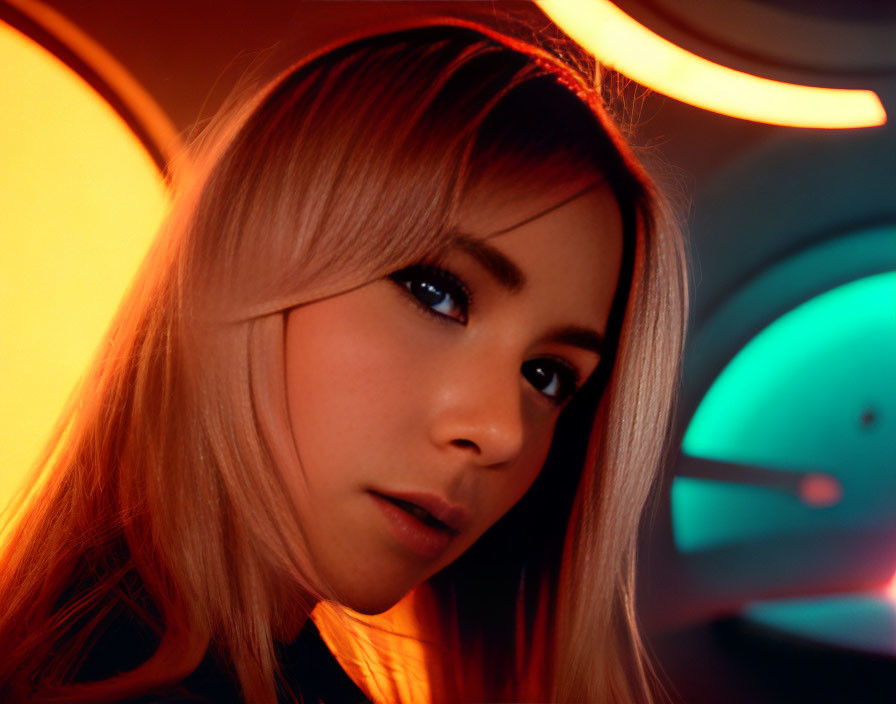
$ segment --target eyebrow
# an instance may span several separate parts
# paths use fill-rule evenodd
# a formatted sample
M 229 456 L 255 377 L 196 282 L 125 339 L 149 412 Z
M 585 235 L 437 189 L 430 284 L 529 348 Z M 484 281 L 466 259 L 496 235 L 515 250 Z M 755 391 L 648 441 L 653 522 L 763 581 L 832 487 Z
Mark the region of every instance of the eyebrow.
M 526 284 L 526 276 L 517 264 L 496 248 L 484 241 L 458 232 L 454 237 L 452 243 L 456 247 L 472 256 L 503 287 L 512 293 L 516 293 L 524 288 Z
M 526 284 L 526 276 L 517 264 L 496 248 L 485 241 L 462 233 L 454 235 L 453 244 L 476 259 L 483 267 L 502 286 L 512 293 L 522 290 Z M 590 328 L 574 325 L 568 325 L 551 329 L 545 336 L 545 339 L 562 344 L 574 346 L 601 355 L 605 345 L 604 336 Z
M 569 345 L 593 352 L 599 355 L 603 353 L 605 342 L 605 337 L 593 329 L 574 325 L 563 326 L 550 330 L 545 337 L 545 339 L 555 342 Z
M 480 238 L 475 238 L 463 233 L 455 233 L 451 244 L 471 255 L 504 287 L 512 293 L 517 292 L 526 286 L 526 277 L 522 270 L 510 259 L 497 249 Z M 501 230 L 492 232 L 490 236 L 494 236 L 507 233 L 542 217 L 562 207 L 570 202 L 595 189 L 600 183 L 591 183 L 586 187 L 544 210 Z

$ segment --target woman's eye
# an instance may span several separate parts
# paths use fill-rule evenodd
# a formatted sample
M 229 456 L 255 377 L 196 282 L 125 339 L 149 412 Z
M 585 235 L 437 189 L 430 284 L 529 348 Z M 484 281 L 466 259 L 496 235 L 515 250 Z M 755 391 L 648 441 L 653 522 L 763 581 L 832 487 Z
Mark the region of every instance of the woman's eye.
M 440 316 L 466 324 L 470 295 L 463 283 L 452 274 L 437 267 L 422 265 L 415 265 L 392 273 L 389 278 L 404 288 L 428 311 Z
M 561 403 L 571 397 L 576 390 L 578 375 L 574 369 L 566 363 L 548 358 L 541 358 L 525 362 L 522 366 L 522 374 L 534 388 L 557 404 Z

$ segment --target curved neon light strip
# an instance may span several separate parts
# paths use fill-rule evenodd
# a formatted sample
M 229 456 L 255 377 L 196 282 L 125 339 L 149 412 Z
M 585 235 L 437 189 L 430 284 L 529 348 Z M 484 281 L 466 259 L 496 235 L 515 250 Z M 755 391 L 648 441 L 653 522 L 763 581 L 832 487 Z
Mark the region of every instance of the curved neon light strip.
M 730 116 L 766 123 L 800 127 L 829 128 L 847 128 L 876 126 L 886 123 L 886 113 L 877 95 L 871 90 L 830 89 L 774 81 L 719 65 L 687 51 L 664 39 L 637 22 L 608 0 L 538 0 L 537 4 L 562 30 L 605 65 L 656 91 L 695 106 Z

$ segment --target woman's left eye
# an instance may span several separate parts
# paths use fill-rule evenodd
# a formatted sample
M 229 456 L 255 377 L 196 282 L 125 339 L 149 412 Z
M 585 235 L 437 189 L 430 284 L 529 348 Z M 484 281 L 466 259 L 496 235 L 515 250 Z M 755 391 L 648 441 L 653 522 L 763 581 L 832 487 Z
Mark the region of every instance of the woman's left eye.
M 575 393 L 578 381 L 578 374 L 569 364 L 550 358 L 540 358 L 525 362 L 522 366 L 522 374 L 533 387 L 556 404 L 561 404 Z
M 390 274 L 390 279 L 407 290 L 425 310 L 441 317 L 451 319 L 463 324 L 467 322 L 470 294 L 465 285 L 451 273 L 434 266 L 414 265 Z

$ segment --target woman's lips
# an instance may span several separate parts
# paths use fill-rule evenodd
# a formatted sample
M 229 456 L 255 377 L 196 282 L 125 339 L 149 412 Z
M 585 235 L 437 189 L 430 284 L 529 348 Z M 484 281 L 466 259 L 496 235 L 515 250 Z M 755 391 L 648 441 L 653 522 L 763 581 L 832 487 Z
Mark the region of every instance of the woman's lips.
M 471 519 L 470 512 L 462 506 L 453 503 L 436 494 L 426 492 L 406 491 L 373 491 L 387 499 L 409 503 L 424 510 L 434 518 L 446 526 L 455 533 L 459 533 L 465 530 Z
M 411 552 L 428 559 L 436 559 L 447 549 L 451 541 L 468 522 L 468 512 L 463 508 L 454 506 L 434 495 L 407 493 L 382 493 L 370 490 L 370 494 L 386 519 L 393 538 Z

